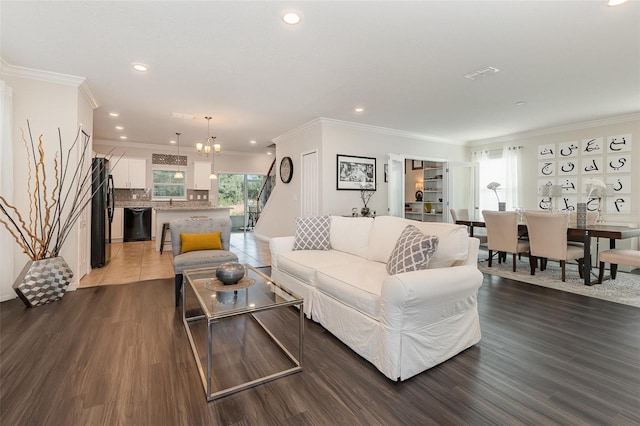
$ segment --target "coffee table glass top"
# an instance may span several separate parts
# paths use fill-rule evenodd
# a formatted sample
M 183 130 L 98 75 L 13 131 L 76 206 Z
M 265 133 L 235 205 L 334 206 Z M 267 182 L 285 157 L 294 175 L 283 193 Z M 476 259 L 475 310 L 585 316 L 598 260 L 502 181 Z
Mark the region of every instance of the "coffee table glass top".
M 209 319 L 217 319 L 272 308 L 281 304 L 289 304 L 302 301 L 302 299 L 276 283 L 269 277 L 249 265 L 244 265 L 246 271 L 245 278 L 256 282 L 250 285 L 229 286 L 229 290 L 211 290 L 210 288 L 220 289 L 219 283 L 216 279 L 216 267 L 184 270 L 185 285 L 189 285 L 194 291 L 205 316 Z

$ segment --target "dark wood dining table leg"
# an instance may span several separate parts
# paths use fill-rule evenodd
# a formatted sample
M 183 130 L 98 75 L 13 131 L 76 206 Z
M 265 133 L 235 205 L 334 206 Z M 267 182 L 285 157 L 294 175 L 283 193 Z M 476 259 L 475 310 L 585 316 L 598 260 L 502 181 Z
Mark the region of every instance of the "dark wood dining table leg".
M 590 252 L 591 240 L 591 236 L 588 230 L 584 234 L 584 241 L 583 239 L 584 247 L 584 252 L 583 273 L 584 285 L 591 286 L 590 274 L 591 276 L 591 257 Z

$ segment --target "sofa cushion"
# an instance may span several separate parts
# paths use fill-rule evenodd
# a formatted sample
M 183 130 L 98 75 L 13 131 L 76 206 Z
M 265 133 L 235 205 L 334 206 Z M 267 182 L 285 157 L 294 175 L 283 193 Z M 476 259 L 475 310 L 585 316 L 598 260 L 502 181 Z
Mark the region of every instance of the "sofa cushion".
M 468 255 L 468 234 L 465 226 L 444 223 L 420 222 L 392 216 L 378 216 L 374 221 L 369 240 L 368 259 L 383 263 L 387 262 L 398 238 L 408 224 L 414 225 L 426 235 L 436 235 L 439 239 L 438 247 L 428 265 L 428 269 L 432 269 L 452 266 L 457 261 L 465 260 Z
M 407 225 L 396 242 L 394 249 L 392 251 L 386 266 L 387 271 L 391 276 L 400 273 L 426 269 L 429 262 L 438 245 L 438 237 L 433 235 L 426 236 L 416 227 L 412 225 Z
M 296 230 L 294 239 L 293 250 L 330 250 L 330 245 L 329 236 L 330 220 L 330 216 L 317 216 L 315 217 L 300 217 L 296 218 Z
M 368 217 L 351 217 L 331 216 L 330 239 L 331 248 L 337 250 L 366 258 L 370 231 L 375 219 Z
M 192 234 L 182 233 L 180 234 L 181 242 L 181 253 L 184 253 L 192 251 L 205 250 L 222 250 L 221 233 L 219 230 L 218 232 L 208 233 L 200 233 Z
M 326 251 L 294 251 L 284 252 L 278 255 L 277 264 L 279 270 L 301 280 L 305 283 L 314 286 L 316 279 L 316 270 L 326 267 L 336 265 L 352 264 L 359 262 L 365 262 L 367 261 L 363 258 L 334 250 Z
M 344 304 L 376 320 L 380 319 L 381 305 L 381 290 L 383 282 L 388 275 L 385 264 L 368 261 L 364 261 L 354 264 L 347 264 L 330 266 L 318 270 L 316 280 L 316 289 L 338 300 Z

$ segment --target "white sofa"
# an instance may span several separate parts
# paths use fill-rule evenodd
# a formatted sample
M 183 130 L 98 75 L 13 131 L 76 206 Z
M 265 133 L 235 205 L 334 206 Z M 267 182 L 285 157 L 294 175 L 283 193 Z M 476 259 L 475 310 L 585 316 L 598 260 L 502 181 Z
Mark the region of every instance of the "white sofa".
M 270 240 L 273 279 L 304 298 L 305 315 L 319 323 L 392 380 L 405 380 L 450 358 L 479 341 L 481 336 L 477 306 L 477 293 L 484 277 L 477 267 L 479 239 L 469 237 L 465 226 L 440 223 L 425 223 L 389 216 L 351 218 L 332 216 L 330 226 L 330 250 L 292 250 L 295 237 L 277 237 Z M 404 228 L 409 224 L 417 227 L 425 234 L 439 236 L 439 246 L 428 264 L 428 269 L 389 275 L 386 269 L 386 262 Z

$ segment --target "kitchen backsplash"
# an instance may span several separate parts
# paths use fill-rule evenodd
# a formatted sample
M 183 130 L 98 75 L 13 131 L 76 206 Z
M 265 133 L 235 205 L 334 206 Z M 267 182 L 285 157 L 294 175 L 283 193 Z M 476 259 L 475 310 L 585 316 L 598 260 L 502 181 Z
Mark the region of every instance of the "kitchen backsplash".
M 116 203 L 123 203 L 131 201 L 151 201 L 151 189 L 115 189 L 115 199 Z M 199 190 L 187 189 L 187 202 L 196 202 L 209 204 L 209 191 L 205 190 Z

